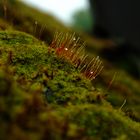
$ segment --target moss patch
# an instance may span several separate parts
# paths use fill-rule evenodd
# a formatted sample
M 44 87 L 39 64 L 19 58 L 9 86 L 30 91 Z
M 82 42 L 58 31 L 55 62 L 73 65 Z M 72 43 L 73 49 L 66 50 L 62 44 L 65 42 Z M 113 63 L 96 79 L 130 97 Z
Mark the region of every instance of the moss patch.
M 139 124 L 133 121 L 120 111 L 114 109 L 108 102 L 104 100 L 102 91 L 95 88 L 91 83 L 91 82 L 81 75 L 77 69 L 73 66 L 63 59 L 56 56 L 53 51 L 48 51 L 48 47 L 30 35 L 21 32 L 13 31 L 0 31 L 0 113 L 2 114 L 0 118 L 1 130 L 2 134 L 0 139 L 37 139 L 35 140 L 44 139 L 52 139 L 54 140 L 63 139 L 67 140 L 72 139 L 111 139 L 138 139 L 140 135 L 139 128 L 140 128 Z

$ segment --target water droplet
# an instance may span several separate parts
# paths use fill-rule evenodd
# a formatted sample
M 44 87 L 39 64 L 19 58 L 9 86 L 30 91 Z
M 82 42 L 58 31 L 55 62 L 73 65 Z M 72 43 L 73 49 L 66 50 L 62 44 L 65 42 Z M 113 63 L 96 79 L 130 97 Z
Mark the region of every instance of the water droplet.
M 91 78 L 94 79 L 95 79 L 95 77 Z
M 75 36 L 73 39 L 74 40 L 76 40 Z
M 93 71 L 91 71 L 90 74 L 93 74 Z
M 39 22 L 35 21 L 35 25 L 39 24 L 37 23 Z
M 68 49 L 69 48 L 65 48 L 66 52 Z

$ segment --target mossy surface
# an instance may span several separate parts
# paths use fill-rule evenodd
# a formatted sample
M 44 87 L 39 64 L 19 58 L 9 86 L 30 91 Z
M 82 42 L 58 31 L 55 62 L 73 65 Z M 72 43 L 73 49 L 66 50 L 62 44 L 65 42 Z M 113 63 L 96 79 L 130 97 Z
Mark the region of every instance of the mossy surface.
M 19 2 L 14 1 L 8 6 L 9 14 L 7 19 L 3 17 L 4 14 L 0 7 L 0 12 L 1 17 L 0 21 L 0 115 L 0 139 L 14 140 L 19 139 L 33 139 L 38 140 L 43 139 L 62 140 L 80 140 L 103 140 L 101 139 L 109 140 L 138 140 L 140 136 L 140 110 L 139 100 L 140 94 L 139 81 L 128 75 L 125 71 L 115 68 L 108 62 L 104 61 L 104 69 L 101 75 L 92 81 L 83 76 L 74 66 L 63 58 L 58 57 L 53 49 L 51 51 L 48 44 L 51 42 L 55 29 L 60 30 L 64 32 L 69 30 L 50 16 L 37 11 L 24 5 Z M 98 44 L 93 38 L 86 36 L 85 37 L 89 48 L 93 48 L 93 52 L 97 55 L 98 50 L 102 49 L 101 44 Z M 111 86 L 109 84 L 113 77 L 115 72 L 117 74 L 112 83 Z M 127 101 L 121 109 L 121 106 L 124 101 L 125 99 Z M 0 6 L 1 8 L 3 6 L 0 1 Z M 31 36 L 24 31 L 32 34 Z M 35 25 L 35 21 L 37 21 L 37 26 Z M 39 41 L 44 39 L 45 43 L 41 41 Z M 21 30 L 25 32 L 16 31 L 18 30 Z M 47 28 L 43 29 L 45 25 Z
M 33 84 L 38 84 L 42 85 L 43 90 L 48 100 L 52 100 L 52 98 L 59 98 L 57 99 L 53 99 L 54 102 L 61 102 L 66 103 L 64 102 L 72 101 L 76 103 L 81 102 L 86 102 L 86 95 L 88 100 L 88 94 L 89 90 L 92 94 L 96 90 L 88 79 L 84 78 L 80 72 L 71 64 L 64 59 L 62 58 L 57 57 L 53 51 L 48 51 L 48 46 L 46 46 L 33 37 L 24 33 L 19 32 L 15 31 L 11 32 L 5 31 L 1 31 L 0 34 L 0 40 L 1 38 L 0 44 L 1 56 L 2 68 L 6 65 L 10 66 L 13 70 L 17 79 L 22 77 L 23 78 L 30 82 L 31 86 Z
M 82 76 L 80 72 L 71 64 L 63 59 L 56 56 L 53 51 L 48 51 L 48 47 L 33 37 L 27 34 L 15 31 L 0 31 L 0 48 L 1 52 L 0 59 L 1 64 L 0 69 L 0 94 L 1 92 L 0 102 L 1 106 L 0 111 L 2 115 L 0 120 L 1 124 L 2 139 L 32 139 L 30 138 L 41 139 L 45 138 L 54 139 L 118 139 L 122 138 L 127 139 L 137 139 L 140 135 L 139 128 L 140 128 L 139 124 L 126 117 L 124 113 L 118 110 L 116 110 L 106 101 L 102 97 L 103 93 L 94 87 L 89 80 Z M 6 134 L 8 129 L 9 135 Z

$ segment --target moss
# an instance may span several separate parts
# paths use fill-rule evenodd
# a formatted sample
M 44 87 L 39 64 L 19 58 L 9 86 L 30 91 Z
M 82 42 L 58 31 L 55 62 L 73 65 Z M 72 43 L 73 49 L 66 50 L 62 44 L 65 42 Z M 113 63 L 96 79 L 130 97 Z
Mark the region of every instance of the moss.
M 2 114 L 0 118 L 1 127 L 0 128 L 1 132 L 0 138 L 3 139 L 33 139 L 33 138 L 37 140 L 42 139 L 50 139 L 54 140 L 63 139 L 67 140 L 72 139 L 85 139 L 89 140 L 94 139 L 100 139 L 98 140 L 104 139 L 108 140 L 109 139 L 119 139 L 123 138 L 128 140 L 135 139 L 135 140 L 139 139 L 140 133 L 140 125 L 126 117 L 121 111 L 115 110 L 109 105 L 96 105 L 90 104 L 78 105 L 74 105 L 68 104 L 70 105 L 64 107 L 56 105 L 52 105 L 45 103 L 42 95 L 40 91 L 29 92 L 22 88 L 17 86 L 16 82 L 14 80 L 11 76 L 9 72 L 5 72 L 1 70 L 0 73 L 0 85 L 5 85 L 5 89 L 0 89 L 0 113 Z M 8 129 L 8 135 L 6 134 Z M 10 89 L 7 91 L 5 90 Z
M 69 114 L 74 114 L 71 116 L 72 115 L 68 115 L 70 120 L 75 123 L 78 124 L 79 127 L 84 129 L 84 131 L 88 137 L 103 139 L 116 139 L 120 137 L 121 136 L 126 135 L 126 138 L 129 139 L 138 139 L 138 135 L 140 134 L 139 129 L 140 126 L 139 125 L 135 123 L 135 124 L 129 119 L 123 115 L 124 114 L 120 112 L 116 110 L 115 110 L 108 106 L 92 105 L 86 105 L 84 106 L 70 106 L 69 109 L 65 109 L 67 110 L 71 110 L 68 112 L 72 112 Z M 134 124 L 132 125 L 134 126 L 130 128 L 131 124 Z M 129 131 L 132 133 L 126 134 Z M 136 129 L 137 131 L 134 130 Z
M 87 92 L 89 91 L 94 92 L 94 89 L 92 85 L 89 80 L 86 80 L 75 68 L 75 67 L 70 64 L 66 61 L 61 58 L 57 58 L 53 52 L 48 52 L 48 47 L 44 45 L 31 36 L 24 34 L 26 33 L 17 32 L 1 31 L 0 34 L 0 43 L 1 55 L 0 57 L 1 61 L 10 64 L 10 66 L 14 68 L 14 72 L 16 76 L 17 80 L 20 79 L 20 76 L 25 77 L 26 80 L 33 84 L 37 83 L 42 85 L 44 88 L 43 92 L 44 92 L 48 101 L 52 100 L 52 97 L 54 102 L 63 102 L 67 103 L 69 100 L 74 102 L 75 103 L 79 100 L 83 100 L 82 102 L 86 101 L 85 97 Z
M 66 140 L 74 139 L 89 140 L 95 139 L 99 140 L 104 139 L 120 140 L 139 139 L 140 135 L 139 116 L 139 81 L 135 80 L 123 71 L 112 67 L 110 63 L 104 61 L 105 68 L 100 77 L 92 82 L 84 77 L 74 66 L 62 58 L 58 58 L 53 51 L 48 50 L 48 45 L 32 36 L 33 35 L 44 41 L 50 42 L 55 29 L 63 31 L 69 30 L 64 27 L 64 26 L 49 15 L 39 12 L 20 3 L 15 1 L 13 4 L 8 6 L 8 12 L 9 10 L 7 21 L 3 19 L 0 20 L 0 88 L 0 125 L 1 123 L 0 132 L 0 139 L 28 139 L 33 139 L 37 140 L 41 139 Z M 102 43 L 98 44 L 93 38 L 85 36 L 88 46 L 93 48 L 94 52 L 102 49 Z M 122 74 L 115 79 L 109 90 L 107 90 L 108 85 L 113 76 L 116 71 Z M 125 105 L 122 109 L 124 112 L 118 110 L 123 102 L 125 98 L 127 101 Z M 15 29 L 30 33 L 31 35 L 21 32 L 11 29 L 11 25 Z M 0 8 L 0 16 L 3 18 L 2 8 Z M 37 21 L 37 28 L 35 25 L 35 21 Z M 43 29 L 46 24 L 47 28 Z M 0 7 L 2 7 L 1 2 L 0 3 Z M 111 104 L 117 108 L 112 107 Z
M 13 45 L 18 45 L 22 44 L 22 45 L 26 44 L 30 45 L 29 44 L 37 43 L 37 40 L 31 36 L 24 33 L 18 32 L 19 31 L 14 31 L 14 33 L 11 29 L 11 31 L 1 31 L 0 34 L 0 42 L 1 40 L 0 45 L 4 44 Z
M 8 22 L 7 23 L 4 19 L 0 18 L 0 30 L 12 29 L 12 26 L 9 25 Z
M 102 91 L 95 88 L 88 79 L 84 78 L 73 66 L 63 59 L 59 58 L 52 52 L 48 51 L 48 47 L 33 37 L 24 33 L 15 31 L 0 31 L 0 45 L 1 53 L 0 57 L 1 63 L 0 70 L 0 106 L 1 104 L 0 111 L 2 115 L 0 121 L 2 126 L 0 131 L 3 132 L 2 139 L 30 139 L 34 138 L 38 140 L 43 138 L 56 139 L 120 139 L 122 138 L 127 139 L 138 139 L 140 134 L 139 129 L 139 124 L 126 117 L 123 113 L 112 108 L 110 104 L 104 100 Z M 9 129 L 9 135 L 5 134 Z

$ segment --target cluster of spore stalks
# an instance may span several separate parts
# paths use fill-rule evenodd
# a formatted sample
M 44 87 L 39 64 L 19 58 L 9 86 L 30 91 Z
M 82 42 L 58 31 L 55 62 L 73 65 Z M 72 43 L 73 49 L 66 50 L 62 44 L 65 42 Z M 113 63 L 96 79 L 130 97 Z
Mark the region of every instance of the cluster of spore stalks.
M 92 57 L 89 57 L 85 51 L 85 43 L 83 43 L 80 39 L 80 37 L 76 37 L 75 33 L 71 34 L 72 33 L 66 33 L 56 32 L 54 36 L 54 38 L 50 46 L 51 49 L 52 47 L 55 51 L 56 55 L 58 55 L 60 57 L 64 58 L 73 64 L 85 77 L 91 80 L 95 79 L 101 72 L 103 68 L 102 62 L 99 58 L 99 56 L 91 58 Z

